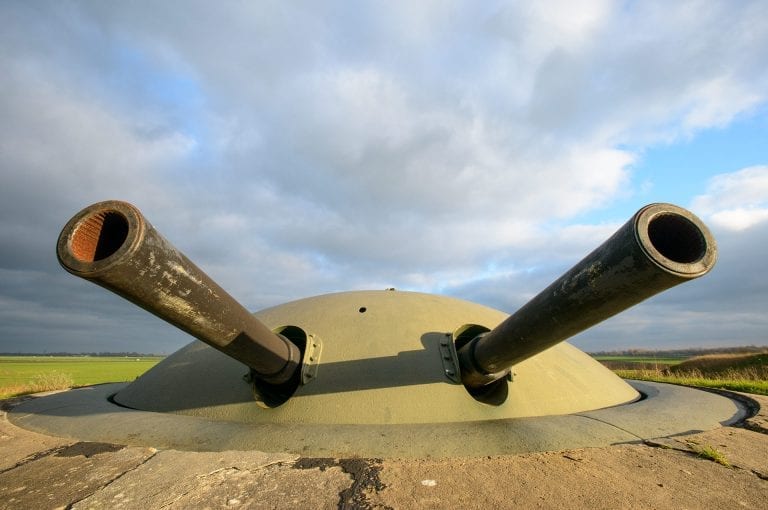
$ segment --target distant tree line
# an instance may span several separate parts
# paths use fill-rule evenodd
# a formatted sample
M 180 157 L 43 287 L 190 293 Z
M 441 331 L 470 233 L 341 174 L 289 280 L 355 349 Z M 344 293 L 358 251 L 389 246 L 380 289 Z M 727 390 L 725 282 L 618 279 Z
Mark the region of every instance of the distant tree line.
M 712 348 L 691 348 L 662 350 L 640 349 L 635 348 L 631 349 L 606 351 L 602 351 L 588 352 L 592 356 L 624 356 L 647 357 L 651 356 L 662 357 L 678 357 L 685 358 L 713 354 L 739 354 L 760 353 L 768 350 L 768 346 L 751 346 L 722 347 Z
M 0 353 L 0 356 L 49 356 L 53 357 L 62 356 L 72 357 L 72 356 L 95 357 L 163 357 L 167 354 L 128 352 L 90 352 L 86 353 L 56 352 L 34 352 L 30 353 L 14 352 L 12 353 Z

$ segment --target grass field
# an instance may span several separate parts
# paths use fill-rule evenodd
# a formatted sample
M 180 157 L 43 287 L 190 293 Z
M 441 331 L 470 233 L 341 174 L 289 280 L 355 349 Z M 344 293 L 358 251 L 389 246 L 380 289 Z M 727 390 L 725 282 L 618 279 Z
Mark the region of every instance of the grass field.
M 665 358 L 652 359 L 647 357 L 617 356 L 595 357 L 620 376 L 624 378 L 724 389 L 764 395 L 768 395 L 768 351 L 760 353 L 738 354 L 718 354 L 699 356 L 687 359 L 676 359 L 671 363 L 664 363 Z
M 757 380 L 738 374 L 734 374 L 730 376 L 718 377 L 706 376 L 694 373 L 685 373 L 678 375 L 670 375 L 659 371 L 644 369 L 642 370 L 613 370 L 616 374 L 623 378 L 631 379 L 644 380 L 667 383 L 729 390 L 764 395 L 768 395 L 768 381 L 764 380 Z
M 627 356 L 594 356 L 599 361 L 634 363 L 672 365 L 679 364 L 687 359 L 683 357 L 655 357 L 647 356 L 643 357 Z
M 143 357 L 139 358 L 74 356 L 69 357 L 35 356 L 0 356 L 0 398 L 7 398 L 15 395 L 109 382 L 119 382 L 133 380 L 159 362 L 163 357 Z

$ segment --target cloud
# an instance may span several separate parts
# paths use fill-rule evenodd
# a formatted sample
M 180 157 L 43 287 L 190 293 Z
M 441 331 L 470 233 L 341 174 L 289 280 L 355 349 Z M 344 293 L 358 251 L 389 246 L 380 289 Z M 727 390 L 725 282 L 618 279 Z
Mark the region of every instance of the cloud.
M 632 171 L 640 150 L 726 124 L 766 102 L 768 66 L 761 48 L 768 46 L 765 3 L 748 1 L 735 10 L 729 2 L 648 2 L 621 4 L 611 2 L 489 3 L 456 2 L 291 4 L 282 2 L 239 3 L 220 8 L 193 1 L 154 4 L 77 2 L 37 4 L 5 2 L 0 7 L 0 120 L 0 264 L 6 326 L 0 325 L 0 349 L 36 331 L 24 308 L 48 315 L 52 327 L 38 333 L 52 343 L 102 336 L 122 345 L 131 341 L 132 332 L 117 333 L 93 316 L 102 306 L 103 290 L 78 287 L 76 302 L 60 294 L 72 288 L 56 264 L 52 246 L 65 219 L 90 202 L 117 197 L 136 203 L 155 226 L 248 307 L 256 309 L 313 294 L 349 289 L 391 287 L 449 293 L 510 311 L 594 247 L 626 218 L 606 217 L 594 224 L 584 217 L 636 199 Z M 766 201 L 748 196 L 758 177 L 745 174 L 714 183 L 694 204 L 718 229 L 758 228 Z M 178 342 L 178 337 L 147 330 L 115 301 L 106 313 L 144 338 L 158 335 L 158 346 Z
M 753 166 L 729 173 L 714 176 L 709 182 L 704 194 L 696 197 L 692 204 L 692 208 L 709 218 L 713 224 L 729 230 L 742 231 L 768 220 L 768 166 Z

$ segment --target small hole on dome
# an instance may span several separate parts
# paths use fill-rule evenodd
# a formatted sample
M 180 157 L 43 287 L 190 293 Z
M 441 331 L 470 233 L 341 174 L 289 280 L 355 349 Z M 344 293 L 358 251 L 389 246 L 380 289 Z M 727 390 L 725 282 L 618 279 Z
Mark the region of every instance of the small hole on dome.
M 360 312 L 358 313 L 364 313 L 368 310 L 367 309 L 366 307 L 360 307 L 358 311 Z

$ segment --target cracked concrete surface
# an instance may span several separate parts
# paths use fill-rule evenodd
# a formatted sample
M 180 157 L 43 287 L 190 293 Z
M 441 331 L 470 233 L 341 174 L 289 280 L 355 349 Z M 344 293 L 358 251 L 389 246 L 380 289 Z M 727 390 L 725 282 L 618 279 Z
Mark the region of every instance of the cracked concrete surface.
M 642 444 L 487 457 L 432 459 L 312 459 L 290 454 L 271 454 L 255 451 L 191 452 L 76 441 L 46 436 L 21 429 L 7 421 L 4 410 L 0 415 L 0 508 L 61 508 L 70 509 L 107 508 L 438 508 L 513 507 L 526 508 L 765 508 L 768 497 L 768 435 L 764 434 L 768 407 L 768 397 L 749 396 L 760 403 L 760 412 L 741 427 L 724 427 L 700 433 L 650 440 Z M 698 455 L 704 446 L 718 450 L 732 467 L 728 468 Z
M 47 454 L 16 466 L 0 474 L 0 493 L 4 496 L 1 504 L 6 508 L 51 508 L 64 507 L 73 502 L 81 500 L 106 486 L 126 472 L 135 468 L 154 453 L 148 448 L 121 448 L 113 452 L 86 456 L 81 454 L 69 455 L 66 446 L 58 449 L 49 450 Z
M 352 480 L 339 469 L 330 469 L 323 473 L 318 470 L 302 473 L 290 468 L 298 456 L 285 454 L 267 454 L 259 452 L 184 452 L 167 450 L 160 452 L 103 489 L 75 504 L 72 509 L 185 508 L 221 508 L 237 506 L 252 508 L 298 508 L 302 507 L 335 508 L 335 498 Z M 328 504 L 314 504 L 327 498 Z

